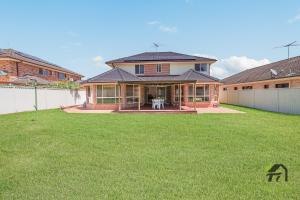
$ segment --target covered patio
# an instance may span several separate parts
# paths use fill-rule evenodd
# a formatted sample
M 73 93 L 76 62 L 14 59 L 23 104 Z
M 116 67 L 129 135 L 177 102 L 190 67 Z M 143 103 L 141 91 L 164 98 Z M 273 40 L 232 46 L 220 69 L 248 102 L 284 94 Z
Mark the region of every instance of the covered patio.
M 214 107 L 218 105 L 218 96 L 219 82 L 199 73 L 192 70 L 180 76 L 172 76 L 138 77 L 118 68 L 114 68 L 108 75 L 104 73 L 105 77 L 95 77 L 95 80 L 91 79 L 87 83 L 83 83 L 83 85 L 86 89 L 87 93 L 87 97 L 85 105 L 86 109 L 112 110 L 121 112 L 152 111 L 162 112 L 163 111 L 196 111 L 196 108 L 207 107 Z M 114 77 L 113 81 L 111 77 Z

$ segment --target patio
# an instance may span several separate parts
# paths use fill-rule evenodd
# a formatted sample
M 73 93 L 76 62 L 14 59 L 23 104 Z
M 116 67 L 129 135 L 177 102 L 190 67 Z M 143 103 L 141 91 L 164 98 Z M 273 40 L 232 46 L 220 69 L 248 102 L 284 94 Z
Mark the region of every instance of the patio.
M 200 114 L 211 113 L 218 114 L 218 113 L 222 114 L 229 113 L 234 114 L 232 113 L 238 114 L 245 113 L 240 111 L 220 106 L 218 107 L 200 108 L 196 108 L 196 111 L 192 108 L 186 106 L 182 106 L 182 109 L 179 111 L 177 108 L 167 107 L 164 109 L 158 110 L 154 110 L 150 108 L 152 107 L 146 106 L 141 107 L 141 110 L 131 109 L 123 110 L 119 111 L 109 110 L 96 110 L 86 109 L 81 106 L 75 106 L 77 107 L 72 107 L 64 108 L 63 110 L 68 113 L 92 113 L 96 114 L 97 113 L 101 114 L 108 113 L 159 113 L 164 113 L 171 114 L 175 113 L 190 114 L 194 113 Z

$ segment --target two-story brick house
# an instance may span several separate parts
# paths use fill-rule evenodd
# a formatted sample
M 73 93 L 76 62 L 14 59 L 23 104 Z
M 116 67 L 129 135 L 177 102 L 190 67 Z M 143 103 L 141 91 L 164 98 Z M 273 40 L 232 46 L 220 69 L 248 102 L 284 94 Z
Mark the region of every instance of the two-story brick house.
M 0 84 L 13 83 L 16 78 L 25 76 L 29 75 L 33 77 L 37 77 L 51 82 L 66 80 L 75 81 L 81 80 L 83 76 L 77 73 L 67 69 L 30 55 L 11 49 L 0 49 Z
M 164 108 L 180 110 L 186 108 L 206 107 L 213 106 L 218 103 L 219 79 L 210 76 L 210 67 L 217 60 L 213 59 L 170 52 L 146 52 L 144 53 L 105 62 L 113 69 L 82 82 L 82 86 L 86 88 L 87 92 L 87 108 L 92 109 L 127 110 L 143 110 L 153 108 L 153 100 L 158 99 L 163 99 Z

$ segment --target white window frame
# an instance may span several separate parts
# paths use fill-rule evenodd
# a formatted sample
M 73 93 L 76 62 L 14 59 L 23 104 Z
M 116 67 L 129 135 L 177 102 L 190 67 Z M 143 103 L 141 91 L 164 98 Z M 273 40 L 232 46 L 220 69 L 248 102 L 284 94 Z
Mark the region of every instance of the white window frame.
M 134 101 L 137 97 L 138 99 L 141 97 L 139 97 L 140 95 L 139 94 L 135 94 L 135 87 L 140 87 L 139 85 L 135 84 L 127 84 L 126 87 L 126 92 L 125 90 L 126 98 L 126 104 L 133 104 L 139 103 L 139 100 L 137 102 Z M 132 96 L 127 96 L 127 86 L 133 86 Z M 128 103 L 128 99 L 132 99 L 132 102 L 130 102 Z
M 209 102 L 210 100 L 210 85 L 208 84 L 195 84 L 195 88 L 196 87 L 195 89 L 193 84 L 189 84 L 189 87 L 192 86 L 193 86 L 193 92 L 195 92 L 195 102 L 205 102 Z M 203 87 L 203 95 L 199 95 L 197 96 L 196 92 L 197 88 L 198 87 Z M 194 98 L 194 95 L 189 93 L 189 88 L 188 89 L 188 99 L 193 98 Z M 207 90 L 206 92 L 206 86 L 208 86 L 208 92 L 206 95 Z M 198 101 L 197 99 L 201 99 L 200 98 L 204 99 L 202 101 Z M 205 98 L 208 98 L 208 100 L 206 101 Z M 193 102 L 191 101 L 190 101 L 188 102 Z
M 156 64 L 156 71 L 157 73 L 161 73 L 162 71 L 162 64 Z
M 118 104 L 121 98 L 120 93 L 119 86 L 116 84 L 99 84 L 101 85 L 96 85 L 96 104 L 113 104 Z M 103 86 L 110 86 L 110 87 L 114 86 L 115 94 L 114 92 L 114 97 L 104 97 L 103 94 Z M 103 99 L 111 99 L 113 98 L 115 99 L 114 103 L 103 103 Z M 98 96 L 98 86 L 101 86 L 101 97 Z M 118 93 L 119 91 L 119 95 L 117 95 L 117 90 L 119 90 Z M 98 100 L 99 99 L 101 99 L 101 102 L 99 103 Z
M 145 71 L 145 67 L 144 64 L 136 64 L 134 70 L 135 70 L 135 74 L 138 75 L 143 75 Z M 141 73 L 141 66 L 143 66 L 144 70 L 143 69 L 143 73 Z M 139 69 L 137 74 L 136 72 L 136 66 L 138 66 L 138 70 Z

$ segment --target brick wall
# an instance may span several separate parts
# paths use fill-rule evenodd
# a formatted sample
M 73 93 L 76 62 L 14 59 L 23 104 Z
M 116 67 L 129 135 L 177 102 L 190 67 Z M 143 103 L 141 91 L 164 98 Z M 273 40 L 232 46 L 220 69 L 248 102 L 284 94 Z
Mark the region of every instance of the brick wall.
M 59 81 L 58 74 L 58 72 L 53 70 L 47 70 L 52 72 L 47 75 L 40 75 L 39 72 L 39 68 L 43 68 L 43 67 L 28 65 L 30 64 L 21 63 L 17 63 L 13 61 L 1 60 L 0 61 L 0 70 L 4 70 L 8 72 L 8 76 L 1 76 L 0 78 L 0 82 L 5 82 L 11 80 L 17 76 L 23 76 L 29 74 L 38 77 L 42 78 L 49 81 Z M 74 81 L 82 79 L 80 77 L 75 75 L 71 75 L 67 74 L 66 77 L 68 79 L 73 78 Z
M 157 72 L 157 65 L 155 64 L 145 64 L 144 67 L 144 75 L 146 76 L 165 75 L 169 75 L 170 71 L 170 64 L 161 64 L 161 72 Z

